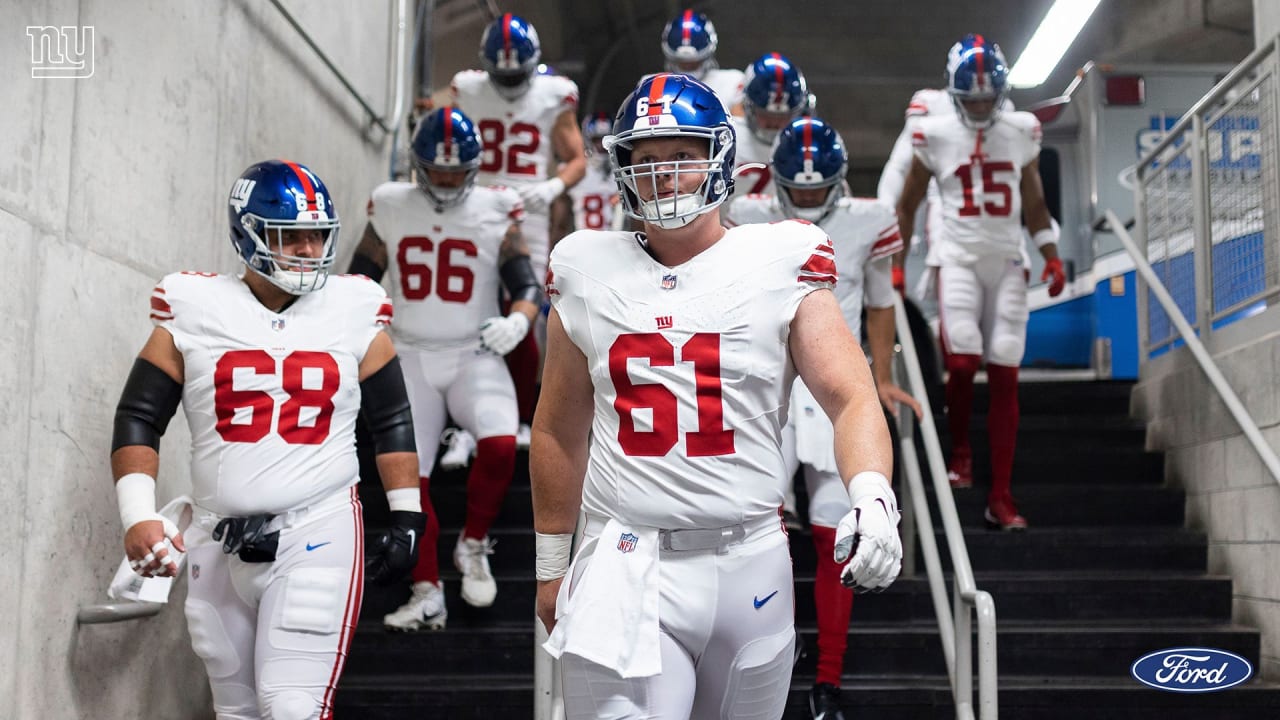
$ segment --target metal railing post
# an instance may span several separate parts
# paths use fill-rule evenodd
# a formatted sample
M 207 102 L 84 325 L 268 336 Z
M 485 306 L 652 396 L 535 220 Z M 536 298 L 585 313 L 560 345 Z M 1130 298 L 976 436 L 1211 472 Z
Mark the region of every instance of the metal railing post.
M 1212 320 L 1211 245 L 1211 229 L 1207 185 L 1207 150 L 1204 136 L 1205 126 L 1203 117 L 1199 112 L 1192 117 L 1190 147 L 1193 245 L 1194 290 L 1196 322 L 1202 339 L 1207 340 L 1212 331 Z M 1171 251 L 1167 262 L 1172 263 Z

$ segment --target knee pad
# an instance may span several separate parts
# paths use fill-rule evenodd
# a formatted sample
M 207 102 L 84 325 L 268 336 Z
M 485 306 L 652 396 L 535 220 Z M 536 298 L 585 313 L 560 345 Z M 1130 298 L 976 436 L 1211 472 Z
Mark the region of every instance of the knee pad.
M 721 717 L 733 720 L 774 720 L 783 714 L 789 691 L 794 658 L 795 634 L 793 626 L 773 635 L 755 639 L 744 646 L 734 658 L 721 710 Z
M 981 361 L 980 355 L 976 354 L 959 354 L 952 352 L 947 355 L 946 360 L 946 369 L 954 375 L 962 375 L 973 376 L 979 368 Z
M 297 689 L 289 689 L 268 694 L 265 687 L 262 706 L 264 720 L 315 720 L 319 718 L 320 708 L 320 701 L 310 693 Z
M 988 357 L 988 363 L 1015 367 L 1019 366 L 1023 357 L 1025 348 L 1025 337 L 1004 333 L 997 333 L 993 336 Z
M 235 646 L 232 642 L 216 609 L 211 603 L 198 599 L 188 598 L 185 604 L 185 609 L 193 650 L 204 662 L 211 680 L 230 677 L 237 673 L 241 666 L 241 659 Z
M 968 318 L 960 318 L 954 319 L 948 318 L 943 321 L 943 329 L 948 355 L 965 354 L 980 355 L 982 348 L 982 335 L 979 326 L 975 320 Z

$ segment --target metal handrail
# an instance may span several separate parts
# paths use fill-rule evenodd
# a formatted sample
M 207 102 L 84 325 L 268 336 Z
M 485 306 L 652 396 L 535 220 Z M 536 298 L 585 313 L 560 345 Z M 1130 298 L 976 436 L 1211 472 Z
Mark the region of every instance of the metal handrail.
M 1170 321 L 1178 331 L 1182 339 L 1235 420 L 1275 480 L 1280 484 L 1280 460 L 1271 446 L 1262 435 L 1256 423 L 1228 383 L 1210 354 L 1173 299 L 1136 243 L 1111 210 L 1107 210 L 1105 216 L 1112 231 L 1132 258 L 1150 293 L 1163 307 Z
M 269 0 L 300 36 L 306 45 L 312 49 L 320 60 L 334 75 L 342 85 L 364 110 L 373 124 L 377 125 L 384 133 L 391 134 L 398 128 L 403 119 L 405 98 L 404 85 L 405 68 L 407 61 L 404 56 L 405 40 L 408 24 L 406 18 L 406 0 L 395 0 L 397 24 L 395 37 L 393 66 L 395 75 L 394 101 L 391 109 L 381 117 L 288 10 L 282 4 L 280 0 Z
M 920 428 L 953 570 L 954 594 L 949 605 L 934 531 L 914 442 L 913 413 L 904 410 L 900 415 L 900 445 L 906 491 L 917 518 L 916 523 L 958 719 L 969 720 L 975 717 L 973 702 L 972 633 L 972 609 L 976 611 L 978 628 L 978 717 L 982 720 L 995 720 L 998 716 L 997 638 L 995 604 L 990 594 L 977 588 L 947 473 L 917 352 L 902 299 L 895 294 L 895 317 L 901 349 L 898 369 L 906 372 L 907 388 L 921 406 Z
M 80 608 L 77 613 L 76 620 L 79 625 L 111 623 L 148 617 L 158 614 L 164 605 L 160 603 L 128 601 L 128 602 L 109 603 L 85 606 Z

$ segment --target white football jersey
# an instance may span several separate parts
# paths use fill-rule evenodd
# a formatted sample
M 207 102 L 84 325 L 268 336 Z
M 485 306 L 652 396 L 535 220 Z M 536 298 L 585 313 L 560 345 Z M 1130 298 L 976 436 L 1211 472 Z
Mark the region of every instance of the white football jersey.
M 955 113 L 919 118 L 911 132 L 915 155 L 938 182 L 942 206 L 943 232 L 930 252 L 939 265 L 970 264 L 980 257 L 1001 256 L 1013 259 L 1022 257 L 1023 237 L 1021 226 L 1022 212 L 1020 186 L 1023 168 L 1040 156 L 1041 126 L 1033 114 L 1024 112 L 1000 112 L 991 128 L 979 130 L 967 127 Z
M 736 175 L 735 190 L 734 197 L 740 197 L 750 194 L 759 194 L 772 192 L 772 173 L 771 169 L 772 145 L 761 142 L 752 132 L 745 118 L 734 116 L 730 120 L 735 130 L 736 139 L 735 158 L 735 168 L 750 163 L 761 164 L 765 167 L 744 169 Z
M 513 102 L 499 95 L 490 81 L 487 72 L 479 70 L 466 70 L 455 74 L 451 86 L 453 102 L 474 122 L 483 150 L 478 177 L 478 184 L 517 186 L 543 181 L 554 175 L 556 166 L 552 132 L 557 119 L 565 112 L 576 113 L 578 90 L 574 82 L 566 77 L 534 74 L 527 92 Z
M 667 268 L 651 258 L 639 233 L 579 231 L 564 238 L 552 252 L 547 292 L 571 340 L 586 356 L 595 392 L 593 432 L 582 504 L 587 512 L 659 528 L 717 528 L 776 513 L 782 502 L 781 477 L 784 471 L 779 438 L 796 372 L 788 350 L 789 326 L 802 299 L 812 291 L 835 287 L 836 269 L 831 242 L 816 225 L 788 222 L 732 228 L 714 245 L 682 265 Z
M 184 362 L 183 406 L 192 436 L 192 495 L 197 505 L 224 516 L 281 513 L 310 505 L 358 482 L 359 470 L 355 447 L 355 422 L 360 410 L 359 364 L 377 333 L 391 321 L 393 305 L 380 285 L 362 276 L 331 275 L 322 289 L 302 296 L 278 314 L 261 305 L 244 281 L 236 276 L 194 272 L 169 274 L 160 281 L 151 297 L 151 319 L 171 334 Z
M 903 249 L 903 242 L 899 234 L 896 214 L 891 207 L 875 199 L 843 197 L 818 225 L 832 240 L 839 277 L 835 292 L 845 319 L 855 337 L 859 337 L 864 295 L 864 278 L 869 264 L 873 261 L 889 257 Z M 733 202 L 727 213 L 726 222 L 731 226 L 758 223 L 772 223 L 784 220 L 786 216 L 776 197 L 765 195 L 750 195 Z M 868 303 L 879 308 L 880 304 L 873 300 Z
M 369 202 L 369 220 L 387 248 L 389 279 L 395 303 L 400 312 L 392 331 L 395 341 L 424 349 L 459 348 L 479 344 L 479 326 L 484 320 L 499 315 L 500 276 L 499 259 L 501 244 L 510 225 L 523 219 L 523 206 L 517 193 L 510 188 L 474 186 L 461 203 L 438 212 L 429 197 L 414 183 L 388 182 L 376 187 Z
M 613 177 L 611 167 L 607 162 L 601 163 L 595 158 L 589 158 L 587 172 L 581 181 L 567 191 L 573 201 L 575 229 L 606 230 L 611 228 L 618 195 L 618 187 Z
M 742 70 L 714 68 L 707 71 L 701 81 L 713 90 L 721 101 L 726 113 L 729 114 L 734 106 L 742 102 L 745 79 L 745 74 Z

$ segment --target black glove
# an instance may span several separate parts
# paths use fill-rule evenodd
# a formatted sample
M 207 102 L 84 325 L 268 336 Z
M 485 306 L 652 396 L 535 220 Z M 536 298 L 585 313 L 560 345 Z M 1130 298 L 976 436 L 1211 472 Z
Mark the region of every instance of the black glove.
M 367 554 L 365 571 L 368 579 L 378 584 L 389 584 L 399 579 L 416 565 L 418 556 L 418 545 L 426 529 L 427 517 L 425 513 L 409 511 L 391 511 L 391 527 L 377 538 Z

